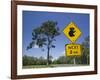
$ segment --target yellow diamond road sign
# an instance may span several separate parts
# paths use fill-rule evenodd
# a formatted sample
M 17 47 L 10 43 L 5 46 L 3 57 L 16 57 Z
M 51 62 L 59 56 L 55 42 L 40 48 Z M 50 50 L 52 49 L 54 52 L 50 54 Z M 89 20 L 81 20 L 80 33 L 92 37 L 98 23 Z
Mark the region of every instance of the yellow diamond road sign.
M 81 34 L 81 31 L 79 29 L 75 24 L 76 23 L 70 22 L 65 28 L 63 31 L 66 37 L 73 43 L 74 43 Z
M 81 45 L 79 44 L 68 44 L 66 45 L 65 46 L 65 52 L 66 56 L 81 56 Z

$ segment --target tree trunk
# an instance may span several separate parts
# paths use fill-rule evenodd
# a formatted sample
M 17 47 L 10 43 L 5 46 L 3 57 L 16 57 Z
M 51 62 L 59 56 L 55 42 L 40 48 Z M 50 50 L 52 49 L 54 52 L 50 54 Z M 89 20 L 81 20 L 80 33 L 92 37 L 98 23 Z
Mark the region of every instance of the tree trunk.
M 50 38 L 48 36 L 48 40 L 47 51 L 47 65 L 49 65 L 49 59 L 50 47 Z
M 50 49 L 48 45 L 47 54 L 47 65 L 49 65 L 49 55 Z
M 88 59 L 89 59 L 87 54 L 87 65 L 88 63 L 89 65 L 89 60 Z
M 76 61 L 74 57 L 73 60 L 74 65 L 76 65 Z

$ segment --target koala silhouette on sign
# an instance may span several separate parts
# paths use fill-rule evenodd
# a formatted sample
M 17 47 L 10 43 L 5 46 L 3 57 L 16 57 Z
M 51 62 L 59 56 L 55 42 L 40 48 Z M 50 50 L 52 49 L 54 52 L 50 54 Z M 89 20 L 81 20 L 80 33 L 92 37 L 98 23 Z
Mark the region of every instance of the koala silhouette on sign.
M 71 27 L 69 32 L 69 36 L 72 37 L 76 36 L 73 34 L 76 32 L 74 28 L 72 27 Z

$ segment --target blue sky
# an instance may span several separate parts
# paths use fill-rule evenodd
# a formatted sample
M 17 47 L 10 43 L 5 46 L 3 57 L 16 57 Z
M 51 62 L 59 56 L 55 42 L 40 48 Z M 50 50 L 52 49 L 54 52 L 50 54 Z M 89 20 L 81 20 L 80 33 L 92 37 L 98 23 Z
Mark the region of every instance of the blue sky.
M 52 55 L 54 59 L 62 55 L 66 55 L 64 54 L 65 48 L 65 44 L 69 44 L 70 42 L 68 38 L 64 35 L 63 30 L 66 26 L 67 25 L 72 21 L 74 22 L 81 31 L 82 33 L 81 35 L 76 42 L 77 43 L 81 44 L 84 40 L 84 38 L 88 36 L 89 34 L 89 25 L 90 27 L 89 20 L 89 14 L 75 13 L 70 13 L 54 12 L 47 12 L 31 11 L 23 11 L 23 37 L 22 41 L 23 43 L 22 42 L 23 48 L 22 47 L 23 51 L 23 55 L 26 55 L 38 57 L 42 56 L 46 58 L 47 54 L 47 50 L 45 48 L 45 51 L 43 51 L 39 48 L 36 46 L 31 49 L 27 50 L 26 49 L 29 44 L 32 40 L 32 30 L 37 27 L 38 27 L 44 22 L 50 20 L 56 21 L 58 23 L 57 26 L 58 27 L 59 27 L 61 34 L 55 38 L 56 40 L 53 44 L 57 45 L 56 46 L 56 47 L 51 49 L 50 51 L 50 55 Z

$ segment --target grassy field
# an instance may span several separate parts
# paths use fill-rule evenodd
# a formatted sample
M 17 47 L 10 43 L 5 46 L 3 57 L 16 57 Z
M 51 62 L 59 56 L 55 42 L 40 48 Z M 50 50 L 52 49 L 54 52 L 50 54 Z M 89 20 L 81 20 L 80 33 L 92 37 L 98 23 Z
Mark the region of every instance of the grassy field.
M 75 67 L 80 66 L 89 66 L 85 64 L 51 64 L 49 65 L 35 65 L 23 66 L 24 69 L 31 68 L 49 68 L 62 67 L 72 67 L 73 65 L 73 67 L 77 66 Z

